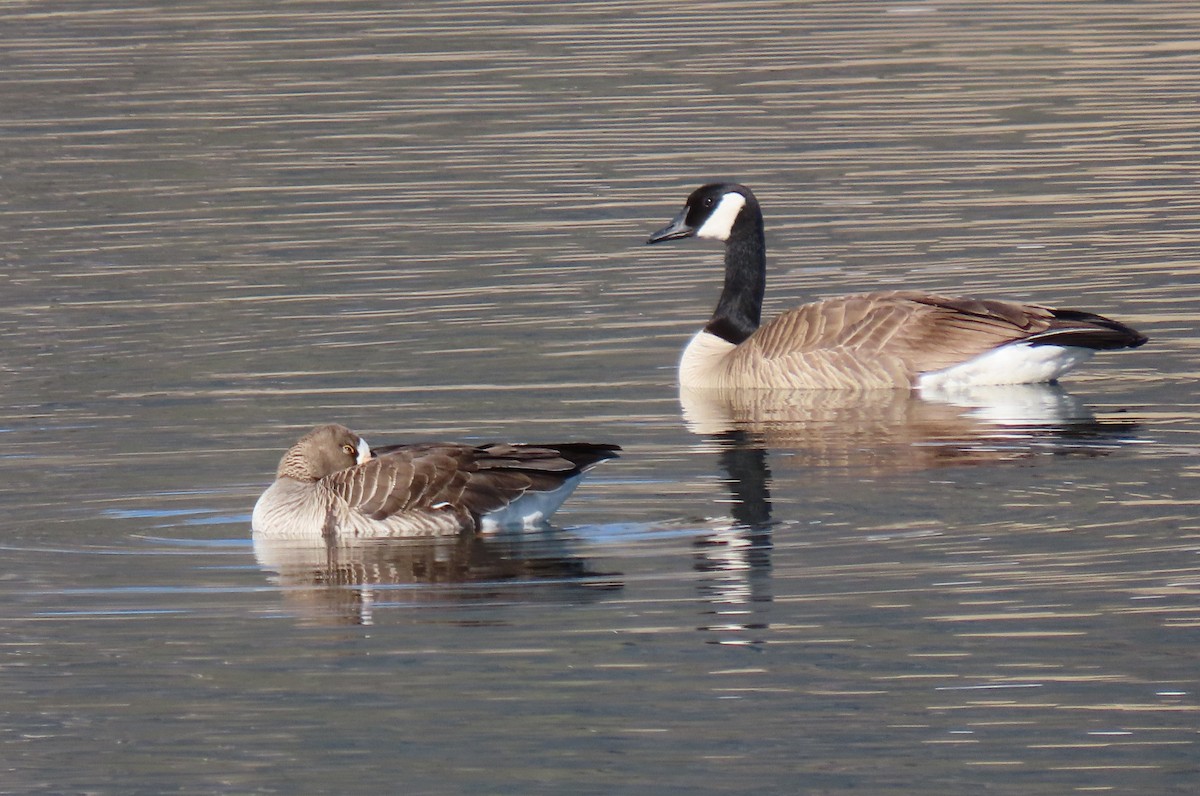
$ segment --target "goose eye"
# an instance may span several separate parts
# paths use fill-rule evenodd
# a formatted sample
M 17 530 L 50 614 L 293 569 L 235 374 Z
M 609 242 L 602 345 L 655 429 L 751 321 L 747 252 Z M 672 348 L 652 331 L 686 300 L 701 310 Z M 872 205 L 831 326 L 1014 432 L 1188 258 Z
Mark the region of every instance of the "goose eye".
M 714 203 L 714 199 L 711 197 L 705 197 L 703 201 L 703 206 L 706 208 L 712 207 Z
M 344 444 L 342 447 L 343 452 L 352 457 L 356 457 L 357 449 L 352 445 L 348 444 Z

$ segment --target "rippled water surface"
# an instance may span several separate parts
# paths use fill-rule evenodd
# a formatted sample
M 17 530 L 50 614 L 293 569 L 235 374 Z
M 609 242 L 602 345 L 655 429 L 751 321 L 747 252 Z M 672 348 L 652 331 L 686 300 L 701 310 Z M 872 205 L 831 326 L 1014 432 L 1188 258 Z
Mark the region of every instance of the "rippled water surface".
M 916 4 L 723 2 L 136 4 L 28 1 L 0 8 L 0 264 L 0 540 L 1 792 L 824 793 L 1194 793 L 1200 770 L 1200 490 L 1197 326 L 1200 12 L 1183 3 Z M 1152 338 L 1143 350 L 1106 354 L 1058 388 L 999 390 L 946 401 L 820 394 L 728 403 L 676 393 L 673 364 L 685 339 L 708 316 L 720 284 L 720 250 L 702 242 L 643 247 L 695 186 L 714 177 L 751 184 L 768 213 L 768 314 L 807 297 L 902 285 L 1078 306 L 1129 321 Z M 285 447 L 313 423 L 346 422 L 375 444 L 425 438 L 616 441 L 625 455 L 596 469 L 547 529 L 446 541 L 304 547 L 251 544 L 248 513 Z

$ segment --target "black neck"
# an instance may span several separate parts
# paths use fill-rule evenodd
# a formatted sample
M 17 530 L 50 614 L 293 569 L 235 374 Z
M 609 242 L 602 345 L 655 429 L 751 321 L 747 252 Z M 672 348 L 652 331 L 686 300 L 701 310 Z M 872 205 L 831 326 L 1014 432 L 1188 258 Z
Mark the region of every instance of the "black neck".
M 756 204 L 749 201 L 734 223 L 726 243 L 724 288 L 712 317 L 704 330 L 736 345 L 748 338 L 760 325 L 762 303 L 765 290 L 766 268 L 765 239 L 762 215 Z

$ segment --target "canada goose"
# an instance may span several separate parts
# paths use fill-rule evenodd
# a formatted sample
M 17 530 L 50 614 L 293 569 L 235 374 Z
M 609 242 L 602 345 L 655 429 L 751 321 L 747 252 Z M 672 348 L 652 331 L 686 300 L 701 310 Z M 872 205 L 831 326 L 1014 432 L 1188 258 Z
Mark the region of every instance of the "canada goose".
M 275 482 L 259 497 L 252 514 L 254 535 L 291 538 L 433 536 L 454 534 L 464 530 L 533 525 L 548 518 L 575 488 L 585 471 L 601 461 L 615 457 L 620 447 L 606 444 L 572 443 L 554 445 L 427 443 L 371 448 L 362 438 L 342 425 L 330 424 L 316 427 L 292 446 L 281 458 Z
M 648 244 L 694 236 L 725 241 L 725 284 L 712 318 L 684 349 L 679 366 L 680 386 L 711 388 L 954 388 L 980 385 L 1052 382 L 1089 358 L 1097 350 L 1140 347 L 1148 338 L 1119 322 L 1090 313 L 1005 301 L 940 296 L 912 290 L 874 292 L 822 300 L 791 309 L 759 327 L 765 284 L 766 262 L 762 212 L 751 190 L 739 184 L 708 184 L 694 191 L 675 220 L 648 238 Z

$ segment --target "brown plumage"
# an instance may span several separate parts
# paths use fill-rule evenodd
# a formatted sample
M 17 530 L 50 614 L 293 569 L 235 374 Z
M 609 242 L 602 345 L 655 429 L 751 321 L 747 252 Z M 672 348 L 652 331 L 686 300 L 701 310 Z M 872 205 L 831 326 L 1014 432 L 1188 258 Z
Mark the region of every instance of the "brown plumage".
M 696 190 L 673 222 L 650 237 L 649 243 L 694 236 L 723 240 L 726 245 L 726 283 L 712 319 L 687 347 L 680 362 L 680 383 L 686 387 L 743 388 L 899 388 L 1053 381 L 1088 358 L 1094 351 L 1141 346 L 1147 338 L 1122 323 L 1090 313 L 1007 301 L 942 296 L 912 290 L 879 292 L 828 299 L 796 307 L 759 326 L 766 268 L 762 213 L 752 191 L 738 184 L 712 184 Z
M 714 386 L 731 386 L 756 381 L 766 386 L 796 388 L 838 388 L 857 387 L 910 388 L 921 374 L 948 369 L 1009 343 L 1023 341 L 1100 350 L 1130 346 L 1129 329 L 1100 316 L 1013 302 L 942 296 L 915 291 L 887 291 L 829 299 L 796 307 L 771 319 L 733 349 L 720 365 Z
M 256 503 L 252 522 L 255 534 L 298 537 L 340 535 L 367 537 L 442 535 L 492 525 L 524 525 L 544 520 L 560 505 L 588 468 L 617 454 L 618 446 L 586 443 L 536 445 L 496 443 L 476 446 L 458 443 L 422 443 L 369 449 L 359 436 L 341 425 L 324 425 L 306 434 L 282 457 L 276 480 Z

